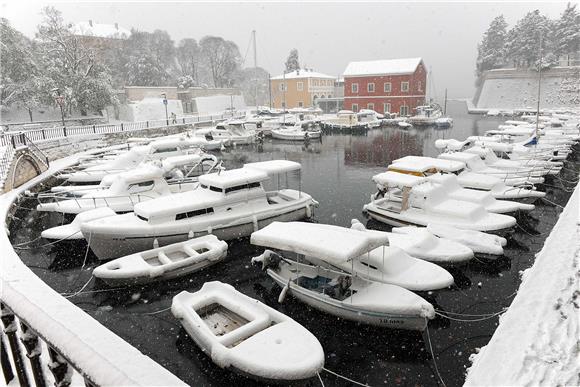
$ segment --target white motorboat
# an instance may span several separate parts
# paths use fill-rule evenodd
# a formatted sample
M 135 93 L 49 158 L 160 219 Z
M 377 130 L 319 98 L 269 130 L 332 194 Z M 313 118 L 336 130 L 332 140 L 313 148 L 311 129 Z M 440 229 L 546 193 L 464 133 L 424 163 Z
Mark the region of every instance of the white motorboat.
M 544 182 L 544 177 L 533 176 L 529 173 L 504 170 L 487 166 L 483 160 L 478 155 L 465 152 L 449 152 L 438 155 L 439 158 L 447 160 L 460 161 L 465 163 L 467 169 L 478 174 L 490 176 L 500 179 L 507 185 L 514 186 L 529 186 L 533 184 L 539 184 Z
M 242 168 L 204 175 L 199 177 L 200 186 L 192 191 L 170 195 L 139 203 L 134 206 L 134 213 L 118 215 L 106 221 L 100 220 L 83 224 L 82 228 L 84 235 L 91 235 L 90 246 L 94 253 L 101 259 L 110 259 L 152 248 L 155 240 L 161 246 L 212 233 L 224 241 L 244 237 L 276 220 L 289 221 L 310 218 L 317 203 L 311 196 L 299 190 L 282 189 L 266 192 L 262 183 L 282 174 L 300 174 L 300 163 L 283 160 L 274 160 L 247 164 Z
M 358 122 L 362 124 L 366 124 L 369 129 L 377 128 L 381 126 L 381 121 L 384 117 L 373 110 L 367 109 L 360 109 L 357 113 L 357 118 Z
M 457 176 L 457 181 L 462 187 L 467 188 L 484 191 L 489 191 L 493 197 L 497 199 L 510 200 L 515 200 L 527 203 L 532 203 L 539 198 L 544 197 L 546 193 L 535 190 L 535 187 L 515 187 L 507 185 L 499 178 L 489 175 L 476 173 L 467 169 L 466 164 L 462 161 L 419 156 L 406 156 L 396 160 L 390 165 L 387 170 L 391 171 L 426 177 L 436 173 L 453 174 Z
M 404 129 L 407 129 L 412 127 L 414 126 L 410 123 L 405 121 L 400 120 L 402 121 L 398 121 L 397 124 L 398 126 Z
M 453 119 L 450 117 L 439 117 L 441 118 L 436 118 L 434 123 L 436 127 L 443 128 L 448 128 L 453 126 Z
M 514 226 L 517 222 L 513 217 L 501 214 L 490 213 L 482 206 L 474 203 L 447 198 L 448 192 L 444 186 L 433 183 L 424 178 L 389 171 L 374 176 L 373 181 L 382 187 L 369 204 L 365 205 L 363 209 L 374 219 L 394 226 L 415 225 L 425 226 L 430 223 L 437 222 L 461 228 L 482 231 L 504 231 Z
M 183 291 L 174 297 L 171 309 L 174 316 L 181 321 L 182 325 L 193 340 L 211 359 L 218 366 L 267 383 L 297 382 L 316 377 L 324 365 L 324 353 L 321 345 L 313 334 L 289 317 L 264 304 L 237 291 L 230 285 L 214 281 L 205 283 L 200 290 L 194 293 Z
M 470 230 L 463 230 L 448 226 L 439 224 L 429 224 L 426 229 L 436 236 L 457 242 L 469 247 L 475 253 L 490 255 L 504 255 L 503 247 L 507 245 L 507 240 L 504 238 L 496 235 Z
M 367 123 L 363 122 L 359 122 L 359 118 L 356 113 L 350 110 L 341 110 L 337 112 L 336 116 L 328 116 L 324 117 L 321 121 L 321 127 L 327 129 L 367 129 L 368 127 Z
M 393 228 L 393 232 L 383 232 L 388 236 L 390 245 L 395 246 L 403 250 L 412 257 L 439 264 L 453 264 L 463 262 L 470 260 L 474 257 L 474 252 L 468 247 L 462 244 L 449 239 L 437 237 L 422 227 L 403 227 L 406 229 L 413 229 L 413 232 L 402 233 L 397 231 L 401 228 Z M 372 233 L 384 233 L 381 231 L 371 230 L 367 230 L 365 226 L 356 219 L 351 219 L 351 228 Z
M 194 135 L 198 137 L 203 137 L 209 140 L 219 139 L 224 141 L 224 145 L 245 145 L 254 143 L 256 134 L 255 127 L 256 129 L 256 124 L 238 120 L 230 120 L 218 124 L 212 128 L 204 128 L 195 130 Z
M 432 263 L 419 259 L 410 256 L 401 249 L 393 246 L 389 243 L 367 252 L 363 255 L 346 260 L 340 258 L 332 259 L 327 256 L 321 257 L 313 255 L 300 256 L 299 261 L 307 261 L 319 266 L 343 271 L 351 275 L 356 275 L 369 280 L 396 285 L 412 291 L 426 291 L 446 288 L 453 284 L 453 277 L 444 269 Z M 301 222 L 274 222 L 256 233 L 255 241 L 267 234 L 271 244 L 275 234 L 280 236 L 278 243 L 285 243 L 284 250 L 296 251 L 295 245 L 299 245 L 315 236 L 321 238 L 321 243 L 337 241 L 347 238 L 359 236 L 362 232 L 354 228 L 345 228 L 333 225 Z M 318 248 L 325 249 L 324 245 Z
M 294 239 L 292 235 L 281 234 L 272 229 L 263 229 L 252 234 L 251 243 L 268 248 L 276 249 L 276 251 L 266 250 L 261 256 L 253 258 L 251 262 L 261 262 L 268 275 L 283 289 L 278 301 L 282 301 L 287 293 L 315 308 L 341 318 L 367 324 L 392 328 L 415 330 L 424 330 L 429 319 L 433 319 L 435 313 L 432 305 L 419 296 L 400 286 L 372 281 L 358 275 L 292 260 L 296 256 L 313 257 L 334 264 L 348 262 L 388 243 L 388 236 L 354 230 L 344 229 L 331 233 L 317 233 L 313 232 L 301 235 L 301 239 Z
M 66 174 L 61 174 L 60 177 L 66 179 L 68 183 L 87 184 L 97 184 L 107 175 L 114 173 L 118 173 L 133 169 L 144 161 L 164 159 L 168 157 L 184 155 L 194 151 L 199 150 L 199 142 L 194 139 L 192 140 L 181 138 L 168 138 L 154 141 L 147 145 L 134 147 L 127 152 L 122 154 L 115 158 L 82 170 Z
M 41 236 L 42 238 L 54 240 L 79 240 L 84 238 L 84 237 L 81 231 L 81 225 L 85 222 L 102 218 L 117 215 L 111 208 L 103 207 L 105 208 L 98 208 L 81 213 L 76 216 L 71 223 L 50 228 L 42 231 Z
M 52 211 L 67 214 L 77 214 L 92 209 L 102 207 L 108 207 L 119 213 L 132 212 L 135 204 L 176 193 L 192 191 L 198 184 L 199 173 L 210 170 L 217 164 L 217 160 L 214 156 L 204 157 L 197 155 L 188 155 L 184 156 L 176 156 L 165 160 L 165 167 L 154 165 L 144 165 L 136 169 L 117 174 L 103 184 L 104 188 L 87 193 L 78 198 L 42 203 L 37 206 L 37 211 Z M 211 161 L 210 165 L 204 168 L 204 161 Z M 171 179 L 178 172 L 179 179 Z M 186 172 L 181 172 L 182 168 Z M 106 187 L 109 182 L 110 186 Z
M 417 114 L 408 118 L 409 123 L 415 126 L 426 126 L 435 125 L 437 119 L 441 118 L 442 116 L 441 108 L 436 104 L 430 104 L 432 105 L 417 106 L 415 109 Z
M 554 162 L 534 159 L 520 160 L 502 159 L 498 158 L 494 151 L 491 147 L 485 147 L 477 145 L 465 150 L 465 152 L 475 154 L 484 160 L 485 164 L 493 168 L 510 171 L 517 173 L 527 173 L 533 176 L 543 176 L 549 174 L 554 175 L 559 173 L 563 165 L 561 162 Z
M 215 264 L 225 259 L 228 247 L 227 243 L 212 235 L 206 235 L 197 238 L 133 254 L 112 260 L 97 267 L 93 271 L 93 276 L 102 280 L 110 286 L 143 284 L 152 282 L 172 279 L 193 273 Z
M 321 137 L 321 131 L 312 129 L 308 130 L 303 129 L 300 125 L 289 127 L 283 127 L 279 129 L 272 129 L 271 134 L 273 138 L 282 140 L 299 141 L 303 141 L 308 138 L 312 139 Z

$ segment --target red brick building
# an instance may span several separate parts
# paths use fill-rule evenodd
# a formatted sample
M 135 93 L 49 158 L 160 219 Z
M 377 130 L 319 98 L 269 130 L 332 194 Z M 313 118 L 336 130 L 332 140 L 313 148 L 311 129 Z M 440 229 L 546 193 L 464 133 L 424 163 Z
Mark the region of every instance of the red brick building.
M 398 59 L 356 62 L 350 62 L 344 73 L 344 109 L 356 111 L 363 109 L 375 110 L 380 113 L 388 112 L 397 113 L 402 116 L 415 114 L 415 107 L 425 104 L 427 75 L 425 66 L 421 58 L 409 58 L 407 59 Z

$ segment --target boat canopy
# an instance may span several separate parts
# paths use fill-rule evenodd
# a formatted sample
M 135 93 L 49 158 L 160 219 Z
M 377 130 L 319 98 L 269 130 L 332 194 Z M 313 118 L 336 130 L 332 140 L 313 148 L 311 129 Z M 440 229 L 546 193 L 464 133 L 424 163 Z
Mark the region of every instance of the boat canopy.
M 386 233 L 372 233 L 331 225 L 300 222 L 275 222 L 258 231 L 254 232 L 251 236 L 251 243 L 257 245 L 296 253 L 321 259 L 333 264 L 340 264 L 360 256 L 381 246 L 388 245 L 389 241 Z
M 409 187 L 413 187 L 422 183 L 426 181 L 424 177 L 422 177 L 406 174 L 389 171 L 373 176 L 372 180 L 376 183 L 386 187 L 387 186 Z
M 237 169 L 229 170 L 199 176 L 199 182 L 203 185 L 211 186 L 223 189 L 244 184 L 263 181 L 269 179 L 269 176 L 264 172 L 256 169 L 248 168 L 241 168 Z
M 459 161 L 464 162 L 467 166 L 471 162 L 473 162 L 481 158 L 477 155 L 463 152 L 453 152 L 451 153 L 443 153 L 438 156 L 440 157 L 449 160 Z
M 263 172 L 269 175 L 273 175 L 278 174 L 301 170 L 301 164 L 292 161 L 286 160 L 270 160 L 272 161 L 267 161 L 250 163 L 244 164 L 244 168 L 250 169 Z
M 394 169 L 415 172 L 425 172 L 434 169 L 439 171 L 450 172 L 450 173 L 460 171 L 465 168 L 465 163 L 458 161 L 446 160 L 429 157 L 417 156 L 406 156 L 396 160 L 389 166 L 389 170 Z
M 119 173 L 114 175 L 111 175 L 110 182 L 117 181 L 122 181 L 126 184 L 130 184 L 149 180 L 153 180 L 159 178 L 163 176 L 163 172 L 160 168 L 153 165 L 145 165 L 128 171 Z

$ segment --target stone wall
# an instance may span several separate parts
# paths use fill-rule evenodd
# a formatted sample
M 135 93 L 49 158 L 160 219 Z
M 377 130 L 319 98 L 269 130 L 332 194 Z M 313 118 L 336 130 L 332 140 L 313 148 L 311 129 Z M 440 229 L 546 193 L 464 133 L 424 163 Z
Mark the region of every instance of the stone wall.
M 532 70 L 504 69 L 486 71 L 483 76 L 481 84 L 476 92 L 474 104 L 477 109 L 519 109 L 530 108 L 535 109 L 538 101 L 538 94 L 539 72 Z M 558 67 L 542 71 L 540 104 L 541 108 L 576 107 L 580 105 L 580 66 L 573 67 Z

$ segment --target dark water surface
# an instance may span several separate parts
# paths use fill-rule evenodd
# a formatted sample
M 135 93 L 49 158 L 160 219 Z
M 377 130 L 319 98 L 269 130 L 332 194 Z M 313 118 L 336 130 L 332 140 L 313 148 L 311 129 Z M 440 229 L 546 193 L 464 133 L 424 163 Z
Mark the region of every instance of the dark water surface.
M 92 280 L 83 292 L 69 299 L 104 325 L 191 385 L 218 386 L 252 385 L 257 383 L 218 368 L 199 350 L 167 308 L 171 305 L 172 297 L 182 290 L 197 291 L 206 281 L 220 280 L 290 316 L 310 330 L 320 341 L 325 351 L 327 368 L 369 385 L 436 385 L 438 381 L 426 334 L 375 328 L 341 320 L 313 309 L 289 297 L 280 305 L 277 300 L 280 290 L 259 268 L 250 266 L 250 258 L 262 252 L 251 246 L 248 238 L 230 243 L 227 260 L 203 272 L 169 282 L 127 289 L 111 289 Z M 455 118 L 455 127 L 446 130 L 386 128 L 372 131 L 365 135 L 325 135 L 320 143 L 314 142 L 308 146 L 267 139 L 261 151 L 253 147 L 241 147 L 221 154 L 227 168 L 233 168 L 247 162 L 284 158 L 300 162 L 303 166 L 302 188 L 321 203 L 314 217 L 317 222 L 349 226 L 351 218 L 358 218 L 370 228 L 389 230 L 384 225 L 365 219 L 360 211 L 373 192 L 372 175 L 383 171 L 392 160 L 409 154 L 433 156 L 438 153 L 432 143 L 439 138 L 463 139 L 497 127 L 501 119 L 467 115 L 463 104 L 450 103 L 450 114 Z M 509 305 L 520 282 L 520 272 L 530 266 L 561 211 L 559 207 L 546 201 L 539 201 L 534 212 L 518 217 L 518 226 L 510 237 L 504 256 L 494 260 L 476 259 L 462 266 L 449 268 L 457 284 L 451 289 L 422 294 L 439 310 L 467 314 L 494 313 Z M 439 317 L 429 322 L 429 332 L 438 369 L 447 386 L 463 385 L 466 368 L 470 366 L 469 357 L 478 348 L 487 344 L 498 323 L 498 317 L 476 322 L 453 321 Z M 91 270 L 99 264 L 93 254 L 88 252 L 84 269 L 86 243 L 62 243 L 52 246 L 40 246 L 45 241 L 39 240 L 20 252 L 21 259 L 41 278 L 58 292 L 70 294 L 79 291 L 91 277 Z M 61 223 L 61 215 L 22 210 L 16 213 L 18 220 L 11 224 L 12 243 L 21 243 L 37 238 L 44 229 Z M 547 199 L 562 206 L 566 204 L 580 165 L 580 160 L 576 154 L 566 164 L 561 178 L 556 177 L 540 188 L 548 193 Z M 350 384 L 324 372 L 322 378 L 327 386 Z M 34 207 L 34 200 L 20 202 L 23 207 Z

